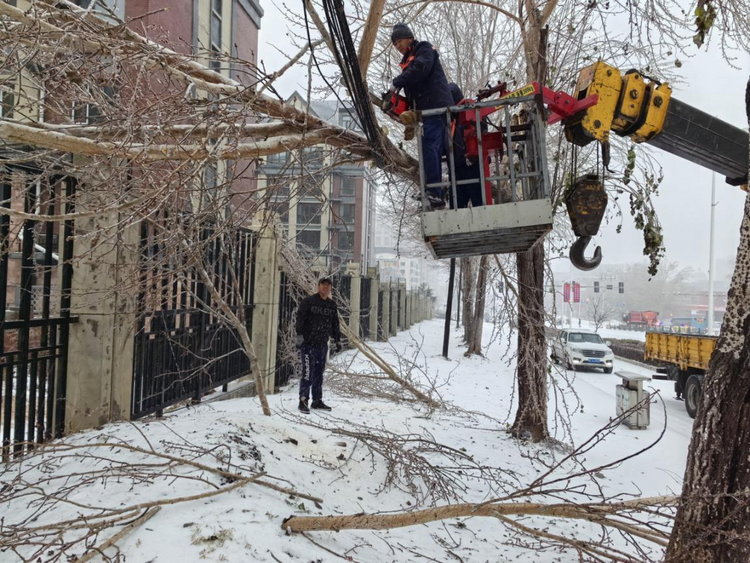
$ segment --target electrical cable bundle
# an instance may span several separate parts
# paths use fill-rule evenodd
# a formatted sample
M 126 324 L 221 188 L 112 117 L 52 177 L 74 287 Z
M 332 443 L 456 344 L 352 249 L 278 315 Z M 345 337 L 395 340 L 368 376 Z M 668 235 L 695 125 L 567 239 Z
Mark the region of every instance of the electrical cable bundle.
M 326 18 L 334 49 L 334 54 L 341 70 L 343 79 L 351 97 L 354 108 L 359 118 L 361 129 L 374 149 L 377 163 L 382 166 L 384 154 L 382 141 L 367 87 L 361 73 L 356 50 L 350 32 L 342 0 L 322 0 Z

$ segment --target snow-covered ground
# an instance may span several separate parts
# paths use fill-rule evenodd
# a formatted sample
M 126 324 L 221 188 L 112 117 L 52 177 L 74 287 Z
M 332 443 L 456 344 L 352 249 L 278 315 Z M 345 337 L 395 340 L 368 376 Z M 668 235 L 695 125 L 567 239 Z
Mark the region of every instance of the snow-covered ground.
M 322 498 L 320 505 L 251 484 L 214 497 L 166 506 L 150 520 L 117 542 L 127 563 L 208 561 L 308 563 L 340 560 L 333 552 L 358 563 L 438 561 L 475 562 L 530 561 L 578 561 L 574 553 L 517 546 L 517 537 L 494 518 L 466 518 L 383 531 L 309 532 L 307 537 L 285 534 L 280 524 L 290 515 L 331 515 L 399 511 L 421 508 L 418 498 L 429 498 L 428 483 L 416 477 L 417 490 L 405 490 L 403 477 L 386 486 L 387 465 L 381 456 L 373 456 L 351 433 L 380 430 L 429 437 L 467 456 L 462 474 L 452 473 L 466 488 L 456 494 L 463 501 L 482 502 L 529 484 L 546 470 L 544 465 L 565 456 L 571 443 L 578 446 L 614 417 L 616 376 L 595 372 L 553 372 L 557 390 L 550 395 L 550 428 L 565 446 L 538 446 L 513 440 L 505 430 L 514 417 L 514 371 L 511 353 L 516 340 L 497 335 L 484 357 L 464 358 L 457 333 L 453 333 L 449 361 L 441 357 L 443 320 L 423 322 L 385 343 L 372 344 L 382 356 L 396 363 L 397 356 L 411 360 L 439 387 L 442 397 L 457 407 L 432 413 L 402 403 L 325 394 L 334 411 L 306 416 L 297 413 L 297 392 L 293 385 L 269 399 L 274 416 L 263 416 L 257 399 L 239 399 L 183 409 L 158 420 L 114 424 L 67 438 L 68 443 L 80 445 L 109 441 L 151 448 L 216 466 L 209 456 L 196 454 L 198 447 L 224 452 L 221 458 L 269 474 L 265 479 Z M 628 494 L 642 496 L 679 493 L 692 426 L 681 402 L 674 401 L 670 382 L 654 381 L 646 385 L 660 391 L 663 400 L 652 405 L 652 425 L 645 431 L 620 427 L 579 460 L 591 469 L 637 452 L 658 438 L 666 422 L 665 435 L 658 445 L 597 475 L 604 495 Z M 23 497 L 0 506 L 6 526 L 34 515 L 33 526 L 79 517 L 85 506 L 121 507 L 158 499 L 198 494 L 212 490 L 207 482 L 163 477 L 141 483 L 125 475 L 105 480 L 94 479 L 71 495 L 46 513 Z M 0 477 L 7 483 L 22 470 L 27 481 L 100 468 L 104 462 L 63 456 L 60 452 L 47 456 L 45 463 L 32 467 L 41 457 L 7 467 Z M 520 518 L 525 525 L 579 537 L 598 538 L 597 526 L 558 519 Z M 353 349 L 335 360 L 351 370 L 372 371 L 372 366 Z M 146 457 L 113 448 L 92 448 L 90 454 L 141 462 Z M 615 368 L 644 373 L 645 369 L 616 360 Z M 427 453 L 434 466 L 452 466 L 445 458 Z M 0 550 L 0 562 L 21 561 L 15 554 Z M 224 485 L 217 477 L 198 471 L 193 473 L 216 485 Z M 58 492 L 63 483 L 41 482 L 48 493 Z M 94 543 L 98 546 L 115 531 L 107 529 Z M 570 482 L 593 490 L 589 478 Z M 557 476 L 580 468 L 566 463 Z M 489 341 L 492 326 L 485 326 L 485 341 Z

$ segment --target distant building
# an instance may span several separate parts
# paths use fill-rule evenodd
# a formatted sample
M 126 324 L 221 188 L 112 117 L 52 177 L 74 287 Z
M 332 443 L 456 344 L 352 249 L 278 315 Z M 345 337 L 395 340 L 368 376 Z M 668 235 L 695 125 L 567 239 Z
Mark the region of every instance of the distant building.
M 287 240 L 296 242 L 298 249 L 312 258 L 317 266 L 335 272 L 349 262 L 358 262 L 363 274 L 366 268 L 375 264 L 374 239 L 375 205 L 375 187 L 371 169 L 362 163 L 345 163 L 334 166 L 335 152 L 323 144 L 290 153 L 286 152 L 268 156 L 258 171 L 258 187 L 269 199 L 269 207 L 279 214 Z M 350 112 L 354 111 L 335 101 L 311 101 L 310 110 L 315 117 L 352 130 L 358 130 Z M 296 91 L 286 102 L 300 109 L 307 108 L 307 102 Z
M 379 269 L 380 281 L 391 281 L 404 280 L 408 289 L 416 289 L 423 283 L 427 282 L 425 259 L 410 251 L 407 245 L 400 244 L 398 228 L 380 213 L 377 218 L 377 225 L 375 237 L 375 254 Z

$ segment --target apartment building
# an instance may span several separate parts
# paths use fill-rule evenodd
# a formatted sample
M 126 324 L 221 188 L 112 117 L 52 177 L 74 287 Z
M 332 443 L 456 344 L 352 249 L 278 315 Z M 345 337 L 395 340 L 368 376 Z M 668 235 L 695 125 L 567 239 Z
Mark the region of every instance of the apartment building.
M 311 260 L 319 270 L 337 271 L 349 262 L 359 263 L 363 274 L 374 262 L 375 185 L 370 167 L 362 163 L 344 162 L 346 156 L 323 145 L 319 145 L 291 153 L 281 153 L 269 156 L 259 168 L 258 189 L 269 197 L 269 207 L 278 213 L 288 240 L 295 242 L 299 250 Z M 352 130 L 358 130 L 353 115 L 353 110 L 336 101 L 310 101 L 310 111 L 315 117 Z M 307 101 L 296 91 L 286 102 L 300 109 L 307 108 Z

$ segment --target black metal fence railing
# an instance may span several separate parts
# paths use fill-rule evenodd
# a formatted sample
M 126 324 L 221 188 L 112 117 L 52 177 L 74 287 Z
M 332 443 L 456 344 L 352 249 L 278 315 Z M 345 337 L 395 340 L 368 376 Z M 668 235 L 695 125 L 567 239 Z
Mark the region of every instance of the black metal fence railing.
M 366 339 L 370 338 L 370 330 L 369 326 L 370 322 L 370 312 L 371 290 L 372 280 L 368 277 L 361 278 L 360 303 L 359 320 L 360 332 L 360 336 L 362 339 Z
M 295 373 L 298 357 L 294 339 L 295 335 L 295 313 L 297 305 L 297 294 L 293 282 L 282 271 L 280 282 L 280 294 L 275 373 L 275 387 L 279 388 L 287 384 Z
M 241 228 L 230 234 L 217 234 L 209 227 L 201 228 L 196 245 L 190 249 L 192 260 L 188 260 L 184 250 L 169 244 L 165 237 L 170 236 L 156 225 L 143 222 L 141 226 L 141 290 L 139 301 L 141 308 L 135 342 L 131 415 L 133 419 L 154 413 L 159 414 L 164 408 L 188 399 L 199 400 L 206 391 L 222 386 L 249 373 L 251 367 L 239 334 L 222 313 L 218 303 L 211 295 L 206 276 L 224 304 L 243 322 L 248 333 L 252 334 L 252 316 L 255 266 L 254 259 L 254 237 L 251 231 Z M 202 277 L 199 267 L 206 273 Z
M 70 316 L 70 294 L 72 277 L 73 221 L 55 222 L 11 219 L 9 215 L 3 213 L 0 217 L 0 380 L 0 433 L 2 437 L 2 458 L 6 462 L 10 455 L 17 455 L 39 443 L 62 435 L 64 430 L 69 325 L 78 319 Z M 17 166 L 0 168 L 0 206 L 8 208 L 15 204 L 22 205 L 26 214 L 62 215 L 73 212 L 76 187 L 76 179 L 59 177 L 49 178 L 31 168 Z M 60 230 L 65 234 L 61 253 L 54 243 Z M 18 296 L 18 307 L 9 307 L 8 295 Z

